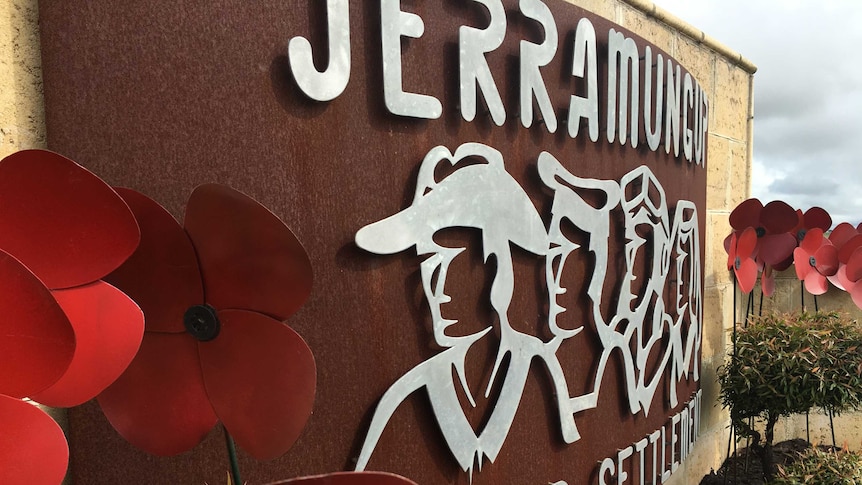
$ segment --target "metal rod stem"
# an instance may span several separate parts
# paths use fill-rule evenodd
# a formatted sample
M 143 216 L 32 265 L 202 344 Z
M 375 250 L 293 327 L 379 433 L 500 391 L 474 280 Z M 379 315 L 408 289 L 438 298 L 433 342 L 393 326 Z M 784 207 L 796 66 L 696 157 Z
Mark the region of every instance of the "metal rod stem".
M 235 443 L 232 437 L 224 426 L 223 427 L 231 472 L 232 482 L 233 485 L 243 485 L 240 472 L 237 456 Z

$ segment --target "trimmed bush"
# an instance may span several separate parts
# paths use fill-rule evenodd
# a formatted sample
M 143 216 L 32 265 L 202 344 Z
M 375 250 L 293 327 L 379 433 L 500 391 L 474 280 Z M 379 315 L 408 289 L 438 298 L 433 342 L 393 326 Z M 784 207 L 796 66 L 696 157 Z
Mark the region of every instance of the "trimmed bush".
M 862 329 L 845 314 L 834 312 L 803 313 L 771 314 L 752 318 L 746 328 L 737 329 L 736 338 L 736 350 L 729 363 L 719 369 L 722 405 L 730 409 L 732 424 L 738 437 L 751 437 L 755 447 L 760 445 L 761 435 L 748 424 L 751 417 L 765 420 L 763 462 L 768 478 L 774 471 L 771 450 L 775 425 L 780 417 L 803 412 L 818 408 L 837 414 L 843 411 L 862 408 Z

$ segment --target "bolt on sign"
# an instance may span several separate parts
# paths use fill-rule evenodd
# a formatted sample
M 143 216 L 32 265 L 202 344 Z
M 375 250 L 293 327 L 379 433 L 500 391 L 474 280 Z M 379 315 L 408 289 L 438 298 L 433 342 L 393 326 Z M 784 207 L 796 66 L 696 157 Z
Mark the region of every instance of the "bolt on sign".
M 311 300 L 289 323 L 308 343 L 318 363 L 318 387 L 314 413 L 298 443 L 284 457 L 268 462 L 242 464 L 247 479 L 257 482 L 343 469 L 391 471 L 423 483 L 647 484 L 667 481 L 695 447 L 701 415 L 700 370 L 704 228 L 709 94 L 685 67 L 654 45 L 599 16 L 559 0 L 306 1 L 116 2 L 108 0 L 51 0 L 39 2 L 49 146 L 89 166 L 111 182 L 147 192 L 177 214 L 194 185 L 225 182 L 263 202 L 291 227 L 309 250 L 316 278 Z M 95 477 L 187 483 L 224 475 L 221 438 L 212 435 L 190 454 L 153 462 L 118 438 L 94 405 L 70 410 L 73 478 L 90 484 Z

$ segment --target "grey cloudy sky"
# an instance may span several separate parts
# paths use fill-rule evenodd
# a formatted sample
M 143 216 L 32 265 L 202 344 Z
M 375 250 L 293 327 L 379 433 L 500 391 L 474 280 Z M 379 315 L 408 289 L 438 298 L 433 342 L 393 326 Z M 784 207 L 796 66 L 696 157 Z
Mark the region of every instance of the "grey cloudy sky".
M 825 208 L 832 216 L 835 223 L 846 221 L 856 223 L 862 221 L 862 106 L 862 3 L 858 0 L 653 0 L 659 5 L 753 61 L 759 68 L 754 78 L 755 94 L 754 155 L 752 195 L 764 202 L 779 199 L 803 210 L 816 205 Z

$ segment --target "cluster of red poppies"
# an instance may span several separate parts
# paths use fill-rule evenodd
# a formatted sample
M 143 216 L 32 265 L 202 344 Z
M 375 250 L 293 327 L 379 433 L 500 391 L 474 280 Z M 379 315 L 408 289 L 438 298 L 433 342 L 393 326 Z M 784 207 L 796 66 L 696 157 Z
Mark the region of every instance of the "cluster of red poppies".
M 57 407 L 72 407 L 96 397 L 109 421 L 130 443 L 152 454 L 173 455 L 194 448 L 220 420 L 239 445 L 259 460 L 285 454 L 298 437 L 312 411 L 317 373 L 312 353 L 304 339 L 282 322 L 301 307 L 311 292 L 312 274 L 309 257 L 297 238 L 272 212 L 243 194 L 222 185 L 204 185 L 195 189 L 187 205 L 184 228 L 157 202 L 129 189 L 114 189 L 75 162 L 49 151 L 28 149 L 0 160 L 0 311 L 0 451 L 0 481 L 7 483 L 61 483 L 67 469 L 68 447 L 63 432 L 51 418 L 22 398 Z M 408 480 L 389 474 L 344 473 L 303 479 L 300 483 L 376 483 L 413 484 Z
M 819 295 L 827 291 L 829 281 L 838 288 L 849 292 L 858 306 L 862 307 L 862 231 L 862 223 L 858 228 L 844 222 L 831 231 L 832 218 L 823 208 L 815 207 L 803 212 L 782 201 L 772 201 L 764 206 L 758 199 L 751 198 L 741 203 L 730 214 L 731 233 L 725 240 L 725 248 L 728 254 L 727 268 L 732 271 L 741 290 L 747 294 L 754 288 L 759 272 L 761 276 L 761 287 L 765 296 L 771 296 L 775 288 L 775 271 L 783 271 L 794 265 L 797 276 L 810 294 Z

